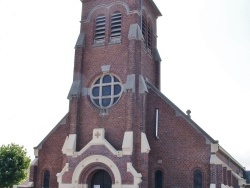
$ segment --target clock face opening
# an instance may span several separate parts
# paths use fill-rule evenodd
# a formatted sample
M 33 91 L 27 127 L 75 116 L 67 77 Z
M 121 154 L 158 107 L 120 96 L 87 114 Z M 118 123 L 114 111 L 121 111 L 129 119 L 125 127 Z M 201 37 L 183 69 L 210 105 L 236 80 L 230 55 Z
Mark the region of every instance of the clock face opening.
M 102 76 L 98 77 L 96 81 L 92 84 L 90 98 L 94 105 L 102 109 L 106 109 L 109 108 L 114 105 L 118 101 L 121 96 L 122 92 L 122 85 L 120 80 L 115 76 L 111 74 L 103 74 Z

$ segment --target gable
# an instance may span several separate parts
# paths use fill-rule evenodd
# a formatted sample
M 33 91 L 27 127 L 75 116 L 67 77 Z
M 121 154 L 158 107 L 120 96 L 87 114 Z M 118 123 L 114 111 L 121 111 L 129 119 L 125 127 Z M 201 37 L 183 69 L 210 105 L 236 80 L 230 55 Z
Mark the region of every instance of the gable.
M 184 121 L 194 129 L 206 139 L 206 143 L 208 144 L 215 143 L 217 142 L 209 135 L 199 126 L 187 115 L 183 112 L 171 101 L 163 94 L 153 85 L 151 83 L 147 82 L 147 85 L 149 89 L 149 93 L 151 92 L 155 95 L 157 96 L 175 112 L 175 116 L 178 117 L 182 117 Z
M 67 121 L 68 114 L 66 114 L 59 122 L 47 135 L 35 148 L 34 146 L 35 154 L 36 155 L 38 154 L 37 151 L 42 148 L 43 144 L 55 133 L 56 133 L 56 132 L 61 126 L 66 124 L 66 119 Z

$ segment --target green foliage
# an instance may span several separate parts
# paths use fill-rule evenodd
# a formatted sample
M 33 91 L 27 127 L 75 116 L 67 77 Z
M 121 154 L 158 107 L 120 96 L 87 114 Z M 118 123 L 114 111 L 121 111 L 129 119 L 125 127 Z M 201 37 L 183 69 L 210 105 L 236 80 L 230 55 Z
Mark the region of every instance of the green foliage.
M 0 148 L 0 188 L 12 187 L 13 185 L 17 185 L 27 178 L 27 170 L 29 167 L 30 162 L 30 158 L 28 156 L 27 158 L 27 153 L 26 149 L 22 146 L 17 145 L 12 143 L 13 144 L 6 145 L 8 146 L 2 145 Z

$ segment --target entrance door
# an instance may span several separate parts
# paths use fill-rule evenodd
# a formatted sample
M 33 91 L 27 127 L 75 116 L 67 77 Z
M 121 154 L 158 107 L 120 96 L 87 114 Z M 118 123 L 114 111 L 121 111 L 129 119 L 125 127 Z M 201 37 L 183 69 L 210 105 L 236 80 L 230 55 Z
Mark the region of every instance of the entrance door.
M 100 170 L 96 172 L 93 176 L 91 182 L 91 188 L 112 188 L 112 181 L 110 176 L 107 172 L 103 170 Z

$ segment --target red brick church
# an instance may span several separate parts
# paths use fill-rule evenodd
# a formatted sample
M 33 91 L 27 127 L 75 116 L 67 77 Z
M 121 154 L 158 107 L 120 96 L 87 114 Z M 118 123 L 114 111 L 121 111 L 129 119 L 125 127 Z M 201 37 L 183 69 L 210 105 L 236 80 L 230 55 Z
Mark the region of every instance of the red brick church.
M 192 120 L 189 113 L 185 114 L 160 91 L 160 69 L 161 59 L 157 49 L 157 36 L 156 19 L 162 15 L 153 0 L 82 0 L 82 12 L 80 33 L 75 46 L 75 53 L 73 82 L 68 95 L 69 103 L 69 111 L 45 138 L 35 148 L 35 160 L 31 163 L 29 182 L 25 187 L 46 188 L 237 188 L 250 187 L 250 173 L 226 151 L 210 136 Z

